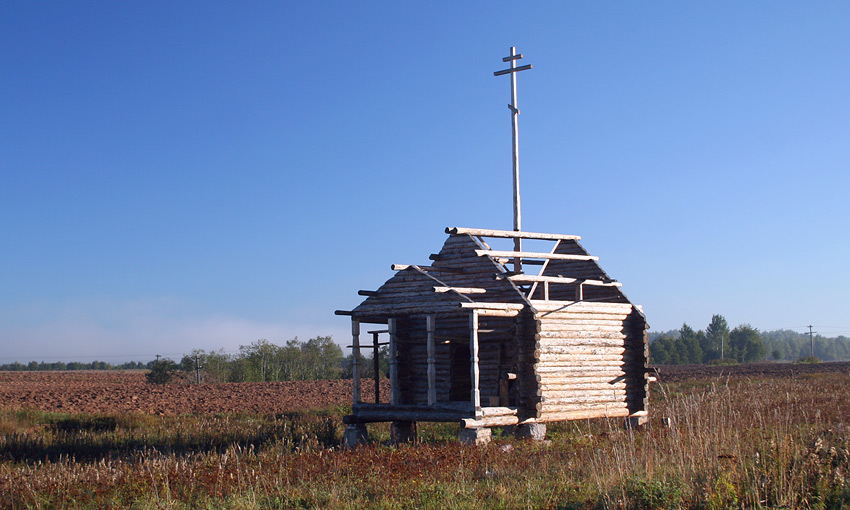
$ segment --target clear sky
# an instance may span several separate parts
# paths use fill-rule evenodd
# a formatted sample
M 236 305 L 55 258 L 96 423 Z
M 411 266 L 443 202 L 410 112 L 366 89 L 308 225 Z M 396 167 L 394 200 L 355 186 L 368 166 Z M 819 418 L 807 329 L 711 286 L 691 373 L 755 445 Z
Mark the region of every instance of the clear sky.
M 766 330 L 811 325 L 826 336 L 850 335 L 850 201 L 850 1 L 591 2 L 375 2 L 39 2 L 0 3 L 0 362 L 57 359 L 151 359 L 156 352 L 176 358 L 194 348 L 234 350 L 261 337 L 277 343 L 325 334 L 348 343 L 349 320 L 332 312 L 357 306 L 359 289 L 375 289 L 392 275 L 391 263 L 426 263 L 445 238 L 445 226 L 511 229 L 509 78 L 492 76 L 513 44 L 535 68 L 519 74 L 520 142 L 524 230 L 575 234 L 634 302 L 643 305 L 653 330 L 706 326 L 714 313 Z

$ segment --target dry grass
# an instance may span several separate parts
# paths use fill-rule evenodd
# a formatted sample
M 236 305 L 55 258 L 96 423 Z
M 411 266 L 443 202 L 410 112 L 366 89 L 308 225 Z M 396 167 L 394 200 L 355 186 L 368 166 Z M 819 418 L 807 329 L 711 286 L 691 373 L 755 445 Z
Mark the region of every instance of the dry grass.
M 396 447 L 375 445 L 344 452 L 336 446 L 342 434 L 341 411 L 287 416 L 220 415 L 216 416 L 83 415 L 76 416 L 14 411 L 0 413 L 0 508 L 597 508 L 671 509 L 676 508 L 850 508 L 850 485 L 846 480 L 850 466 L 850 403 L 847 374 L 819 374 L 780 379 L 719 379 L 678 383 L 654 388 L 651 428 L 641 432 L 625 431 L 618 420 L 581 421 L 550 426 L 551 445 L 500 438 L 488 447 L 462 447 L 454 439 L 454 426 L 421 424 L 419 445 Z M 386 427 L 371 426 L 377 442 L 387 438 Z M 661 417 L 673 417 L 673 428 L 660 427 Z

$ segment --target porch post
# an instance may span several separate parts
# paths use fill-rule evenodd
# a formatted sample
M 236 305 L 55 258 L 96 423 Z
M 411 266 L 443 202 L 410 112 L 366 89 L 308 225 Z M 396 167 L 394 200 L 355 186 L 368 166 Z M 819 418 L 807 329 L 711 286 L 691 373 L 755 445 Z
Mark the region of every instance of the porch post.
M 426 318 L 427 340 L 427 368 L 428 390 L 427 397 L 429 406 L 433 406 L 436 402 L 436 383 L 435 360 L 435 315 L 428 315 Z
M 470 334 L 471 388 L 471 402 L 473 406 L 476 418 L 479 419 L 483 417 L 481 406 L 479 383 L 479 358 L 478 319 L 479 311 L 474 309 L 471 313 L 470 318 Z
M 397 320 L 394 318 L 388 318 L 389 346 L 390 351 L 389 354 L 390 378 L 391 389 L 390 400 L 391 405 L 395 405 L 399 404 L 398 371 L 397 366 L 397 340 L 396 336 L 397 326 Z
M 360 345 L 359 341 L 360 327 L 360 321 L 352 318 L 352 336 L 353 340 L 352 345 L 353 350 L 352 363 L 353 387 L 353 405 L 357 405 L 361 402 L 360 393 L 360 377 L 358 364 L 358 360 L 360 353 Z

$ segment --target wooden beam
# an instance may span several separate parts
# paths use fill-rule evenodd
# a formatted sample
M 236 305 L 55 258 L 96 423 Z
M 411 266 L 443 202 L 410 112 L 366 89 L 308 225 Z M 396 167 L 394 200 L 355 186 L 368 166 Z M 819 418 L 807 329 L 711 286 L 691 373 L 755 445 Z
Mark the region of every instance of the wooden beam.
M 426 318 L 427 342 L 427 359 L 428 405 L 432 406 L 436 404 L 436 379 L 435 356 L 435 315 L 428 315 Z
M 566 254 L 533 252 L 523 252 L 496 250 L 485 250 L 479 249 L 475 251 L 477 256 L 486 256 L 508 258 L 515 258 L 515 257 L 536 259 L 553 260 L 593 261 L 599 260 L 598 256 Z
M 379 295 L 378 291 L 362 290 L 358 290 L 358 295 L 362 296 L 373 297 L 377 296 Z
M 389 350 L 390 380 L 391 388 L 390 401 L 393 406 L 399 403 L 398 371 L 397 362 L 397 320 L 394 318 L 388 318 L 388 329 L 390 341 Z
M 334 313 L 339 316 L 350 316 L 354 313 L 352 311 L 340 310 L 336 310 Z
M 481 406 L 479 383 L 479 359 L 478 318 L 478 311 L 474 309 L 470 315 L 470 356 L 471 394 L 471 401 L 474 411 L 476 420 L 483 417 Z
M 556 276 L 545 276 L 521 274 L 517 275 L 504 276 L 496 274 L 495 279 L 502 279 L 506 278 L 516 283 L 521 282 L 539 282 L 558 283 L 569 284 L 579 282 L 585 285 L 608 287 L 622 287 L 622 283 L 614 281 L 607 282 L 600 280 L 581 279 L 575 278 Z
M 360 400 L 360 382 L 358 362 L 358 358 L 360 354 L 359 336 L 360 332 L 360 324 L 358 320 L 352 319 L 351 325 L 352 336 L 353 340 L 352 344 L 353 348 L 352 364 L 353 386 L 353 405 L 359 404 Z
M 577 235 L 571 235 L 529 232 L 483 229 L 466 228 L 460 227 L 446 227 L 445 233 L 454 235 L 459 234 L 467 234 L 475 236 L 502 238 L 514 238 L 544 240 L 579 240 L 582 238 Z
M 434 292 L 439 293 L 444 293 L 448 292 L 453 291 L 457 292 L 461 294 L 481 294 L 486 293 L 486 289 L 482 288 L 470 287 L 448 287 L 434 286 Z
M 474 302 L 459 302 L 461 308 L 475 309 L 480 310 L 498 310 L 511 311 L 513 310 L 518 311 L 524 309 L 526 305 L 514 303 L 496 303 Z
M 443 272 L 460 273 L 464 272 L 464 269 L 455 267 L 438 267 L 423 265 L 399 264 L 392 264 L 390 268 L 394 271 L 401 271 L 413 267 L 421 270 L 427 272 L 431 271 L 436 272 Z

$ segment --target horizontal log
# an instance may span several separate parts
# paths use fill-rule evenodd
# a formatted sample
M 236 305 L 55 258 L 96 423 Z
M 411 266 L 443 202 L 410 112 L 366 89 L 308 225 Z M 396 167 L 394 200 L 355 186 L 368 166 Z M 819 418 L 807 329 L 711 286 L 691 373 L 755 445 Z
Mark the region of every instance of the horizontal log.
M 626 398 L 626 393 L 625 389 L 619 389 L 617 390 L 588 390 L 574 393 L 573 395 L 561 396 L 557 396 L 546 393 L 539 395 L 541 403 L 548 404 L 563 404 L 584 403 L 607 402 L 625 402 Z
M 578 326 L 585 326 L 592 327 L 596 326 L 609 327 L 615 327 L 622 329 L 634 326 L 634 323 L 625 318 L 619 319 L 598 316 L 593 318 L 571 318 L 564 320 L 542 320 L 540 323 L 542 331 L 558 331 L 562 330 L 569 331 L 571 327 Z
M 538 384 L 538 388 L 542 390 L 553 390 L 555 391 L 572 387 L 574 385 L 590 385 L 616 383 L 624 382 L 627 379 L 625 375 L 615 377 L 607 376 L 572 376 L 561 378 L 551 378 Z
M 560 390 L 545 389 L 537 392 L 537 397 L 556 398 L 565 398 L 581 394 L 585 394 L 585 392 L 620 390 L 625 392 L 628 391 L 627 384 L 623 382 L 612 385 L 604 383 L 577 385 Z
M 479 256 L 488 256 L 498 258 L 509 258 L 507 259 L 520 258 L 524 259 L 527 258 L 533 259 L 556 260 L 587 261 L 598 261 L 599 257 L 588 255 L 563 254 L 555 253 L 533 252 L 515 251 L 493 250 L 487 250 L 479 249 L 474 252 Z
M 403 271 L 410 268 L 418 269 L 422 271 L 427 273 L 432 272 L 439 272 L 462 273 L 463 269 L 459 268 L 455 268 L 449 267 L 444 266 L 438 267 L 427 265 L 399 264 L 391 264 L 391 270 L 396 271 Z
M 595 341 L 615 341 L 621 343 L 627 340 L 629 337 L 621 332 L 612 332 L 570 331 L 561 333 L 560 335 L 547 338 L 548 335 L 537 337 L 537 341 L 543 345 L 574 345 L 586 341 L 590 342 Z
M 489 417 L 504 416 L 513 416 L 517 415 L 518 411 L 517 407 L 481 407 L 482 414 L 485 418 Z
M 593 302 L 585 301 L 575 302 L 566 308 L 560 303 L 541 301 L 538 310 L 542 313 L 552 314 L 561 311 L 566 313 L 581 312 L 591 312 L 600 311 L 598 312 L 606 311 L 609 313 L 617 313 L 617 312 L 629 314 L 634 306 L 627 303 L 615 303 Z
M 539 412 L 535 422 L 541 423 L 563 421 L 587 419 L 600 418 L 623 417 L 629 416 L 629 410 L 625 408 L 608 409 L 603 408 L 599 409 L 570 410 L 560 411 L 549 411 Z
M 620 363 L 629 361 L 629 358 L 623 353 L 618 354 L 614 353 L 610 354 L 547 354 L 537 357 L 536 366 L 556 366 L 565 365 L 569 366 L 577 364 L 588 366 L 601 362 L 618 362 Z
M 556 331 L 561 332 L 572 332 L 576 331 L 587 332 L 596 332 L 619 333 L 623 330 L 622 326 L 616 325 L 582 325 L 578 324 L 574 325 L 564 324 Z M 557 335 L 551 335 L 554 330 L 544 331 L 546 330 L 540 332 L 540 334 L 546 333 L 550 333 L 549 336 L 557 337 Z
M 538 358 L 535 364 L 536 368 L 581 365 L 587 368 L 591 366 L 620 366 L 628 363 L 632 361 L 627 352 L 619 355 L 615 354 L 610 355 L 606 354 L 593 355 L 591 354 L 582 354 L 570 355 L 566 354 L 552 355 L 546 355 L 547 357 L 542 359 Z
M 482 428 L 502 426 L 509 426 L 518 424 L 520 420 L 517 416 L 505 416 L 487 417 L 479 419 L 467 418 L 461 420 L 461 426 L 464 428 Z
M 444 293 L 453 291 L 462 294 L 483 294 L 487 292 L 487 290 L 483 288 L 477 287 L 450 287 L 452 286 L 445 287 L 435 286 L 433 288 L 434 292 L 439 293 Z
M 513 231 L 456 227 L 446 227 L 445 233 L 453 235 L 466 234 L 474 236 L 501 238 L 514 238 L 544 240 L 579 240 L 582 238 L 577 235 L 571 235 Z
M 624 344 L 622 340 L 603 340 L 577 340 L 565 345 L 565 342 L 560 342 L 556 345 L 540 342 L 535 342 L 535 348 L 533 352 L 536 357 L 546 354 L 565 354 L 578 353 L 600 349 L 609 349 L 614 350 L 618 353 L 624 352 L 625 348 Z
M 501 310 L 508 311 L 513 310 L 518 311 L 524 309 L 526 305 L 511 303 L 496 303 L 480 302 L 470 303 L 462 302 L 460 304 L 461 308 L 469 309 L 490 310 Z
M 550 403 L 537 403 L 535 406 L 538 413 L 553 412 L 562 412 L 580 410 L 605 410 L 624 409 L 628 410 L 627 402 L 624 400 L 622 401 L 596 402 L 579 402 L 558 404 Z
M 626 375 L 621 366 L 599 367 L 575 366 L 577 367 L 561 367 L 556 371 L 535 373 L 534 378 L 539 383 L 556 384 L 568 380 L 571 376 L 584 377 L 611 377 L 612 379 Z
M 608 287 L 621 287 L 622 283 L 614 281 L 607 281 L 556 276 L 546 276 L 522 274 L 518 274 L 505 277 L 515 283 L 522 283 L 526 282 L 535 283 L 573 284 L 578 283 L 589 286 Z

